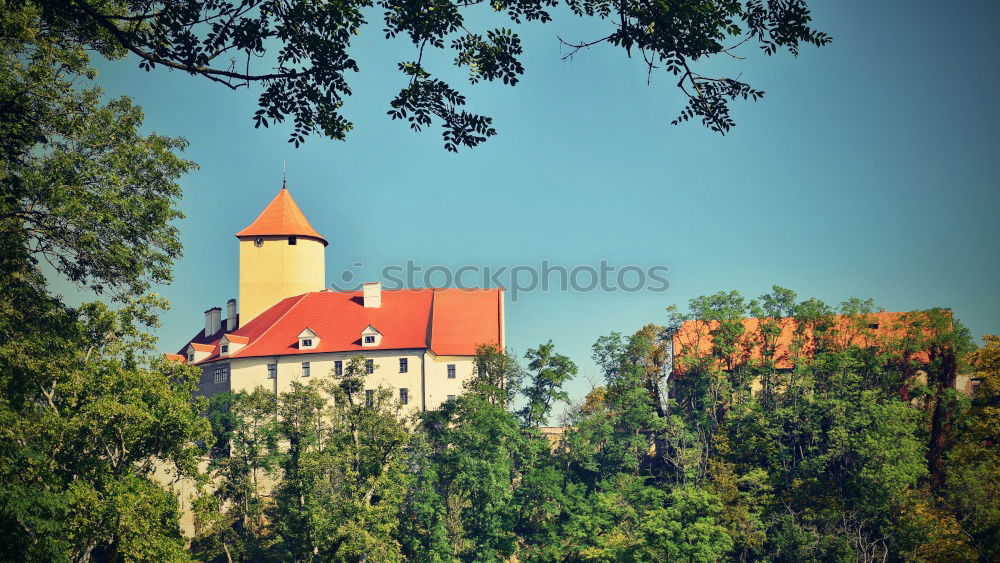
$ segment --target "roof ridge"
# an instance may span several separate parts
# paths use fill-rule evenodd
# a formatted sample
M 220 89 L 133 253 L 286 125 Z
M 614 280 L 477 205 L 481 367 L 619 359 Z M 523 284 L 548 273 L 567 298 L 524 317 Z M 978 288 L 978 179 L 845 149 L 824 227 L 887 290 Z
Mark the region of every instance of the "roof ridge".
M 264 337 L 287 315 L 305 299 L 310 294 L 320 292 L 308 292 L 299 296 L 294 303 L 262 332 L 255 338 L 253 342 L 248 343 L 245 347 L 235 353 L 230 355 L 230 357 L 237 356 L 243 356 L 242 352 L 245 352 L 254 347 L 254 345 L 263 340 Z M 293 297 L 289 299 L 295 299 Z
M 430 288 L 431 296 L 429 307 L 425 343 L 425 347 L 435 353 L 433 349 L 433 324 L 435 308 L 435 302 L 437 290 L 436 288 Z

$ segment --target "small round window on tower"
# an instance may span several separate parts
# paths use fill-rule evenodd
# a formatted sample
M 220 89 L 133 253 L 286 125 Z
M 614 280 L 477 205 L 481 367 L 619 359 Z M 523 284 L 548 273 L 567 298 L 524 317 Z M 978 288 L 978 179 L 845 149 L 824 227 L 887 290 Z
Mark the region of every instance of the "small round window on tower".
M 257 247 L 261 247 L 263 244 L 263 238 L 259 237 L 254 240 L 254 245 Z

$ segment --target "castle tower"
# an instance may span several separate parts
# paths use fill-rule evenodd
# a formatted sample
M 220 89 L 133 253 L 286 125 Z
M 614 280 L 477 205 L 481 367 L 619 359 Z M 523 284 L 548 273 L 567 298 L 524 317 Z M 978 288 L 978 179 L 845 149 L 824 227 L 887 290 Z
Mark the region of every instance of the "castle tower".
M 262 312 L 284 298 L 325 289 L 325 248 L 328 243 L 311 225 L 284 186 L 278 194 L 249 226 L 236 234 L 240 242 L 239 289 L 240 325 L 245 325 Z

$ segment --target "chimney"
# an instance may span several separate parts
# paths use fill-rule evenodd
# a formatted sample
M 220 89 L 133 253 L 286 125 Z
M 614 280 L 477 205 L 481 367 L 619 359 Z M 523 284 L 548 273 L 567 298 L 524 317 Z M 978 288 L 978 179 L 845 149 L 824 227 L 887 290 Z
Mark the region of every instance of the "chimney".
M 208 338 L 221 330 L 221 308 L 215 307 L 205 311 L 205 337 Z
M 365 282 L 363 286 L 363 297 L 364 307 L 369 308 L 379 308 L 381 305 L 381 282 Z
M 227 303 L 227 312 L 226 331 L 231 332 L 237 329 L 237 302 L 235 298 L 230 298 Z

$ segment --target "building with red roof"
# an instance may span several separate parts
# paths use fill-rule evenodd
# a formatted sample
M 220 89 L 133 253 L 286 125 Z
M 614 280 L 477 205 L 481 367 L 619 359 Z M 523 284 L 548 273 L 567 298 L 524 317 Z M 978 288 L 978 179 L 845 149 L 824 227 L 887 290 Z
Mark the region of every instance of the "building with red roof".
M 884 345 L 905 336 L 907 328 L 907 316 L 912 313 L 879 311 L 860 315 L 832 315 L 829 319 L 830 325 L 824 333 L 840 348 L 851 346 L 866 348 Z M 682 323 L 672 335 L 672 374 L 682 376 L 686 368 L 683 358 L 705 358 L 713 355 L 713 334 L 720 325 L 719 321 L 688 320 Z M 769 354 L 775 369 L 791 369 L 794 365 L 794 343 L 797 336 L 801 339 L 799 354 L 809 357 L 814 353 L 816 331 L 810 327 L 802 327 L 800 332 L 796 318 L 785 317 L 769 320 L 777 329 L 767 343 L 772 349 Z M 746 318 L 738 320 L 743 326 L 743 335 L 736 344 L 734 356 L 738 363 L 762 359 L 762 329 L 764 322 L 757 318 Z M 925 350 L 916 351 L 913 359 L 919 362 L 926 362 L 929 356 Z M 724 369 L 720 358 L 719 367 Z
M 352 356 L 362 354 L 367 360 L 366 392 L 387 387 L 411 410 L 433 409 L 462 392 L 464 383 L 473 375 L 475 352 L 480 345 L 504 346 L 504 289 L 458 289 L 448 288 L 386 289 L 378 282 L 367 283 L 358 291 L 334 291 L 325 288 L 325 248 L 329 243 L 311 225 L 284 186 L 250 225 L 236 234 L 240 256 L 239 300 L 230 299 L 224 320 L 219 306 L 205 311 L 205 325 L 171 358 L 202 367 L 201 394 L 265 388 L 278 393 L 289 390 L 293 381 L 306 382 L 311 378 L 341 374 Z
M 730 359 L 715 353 L 713 335 L 721 323 L 714 320 L 690 320 L 683 322 L 671 336 L 668 348 L 669 377 L 673 380 L 683 380 L 687 374 L 692 362 L 699 363 L 707 360 L 719 370 L 728 371 L 730 362 L 735 365 L 762 361 L 765 357 L 764 346 L 768 347 L 766 355 L 775 371 L 788 371 L 795 367 L 796 360 L 814 357 L 819 339 L 826 339 L 825 345 L 840 349 L 852 347 L 889 351 L 893 348 L 906 349 L 902 344 L 904 340 L 922 332 L 924 337 L 930 337 L 929 329 L 920 325 L 921 314 L 910 312 L 894 312 L 880 311 L 856 315 L 833 315 L 828 318 L 824 330 L 820 333 L 813 327 L 800 324 L 794 317 L 768 319 L 750 318 L 737 319 L 744 331 L 734 344 Z M 915 374 L 918 381 L 926 382 L 926 375 L 921 367 L 931 361 L 928 349 L 912 349 L 904 356 L 898 351 L 900 361 L 912 362 L 917 368 Z M 972 395 L 977 382 L 968 374 L 958 374 L 955 384 L 956 389 Z M 765 339 L 763 328 L 766 322 L 772 323 L 775 330 Z M 951 319 L 951 310 L 942 310 L 947 319 Z M 760 390 L 759 382 L 753 382 L 754 391 Z

